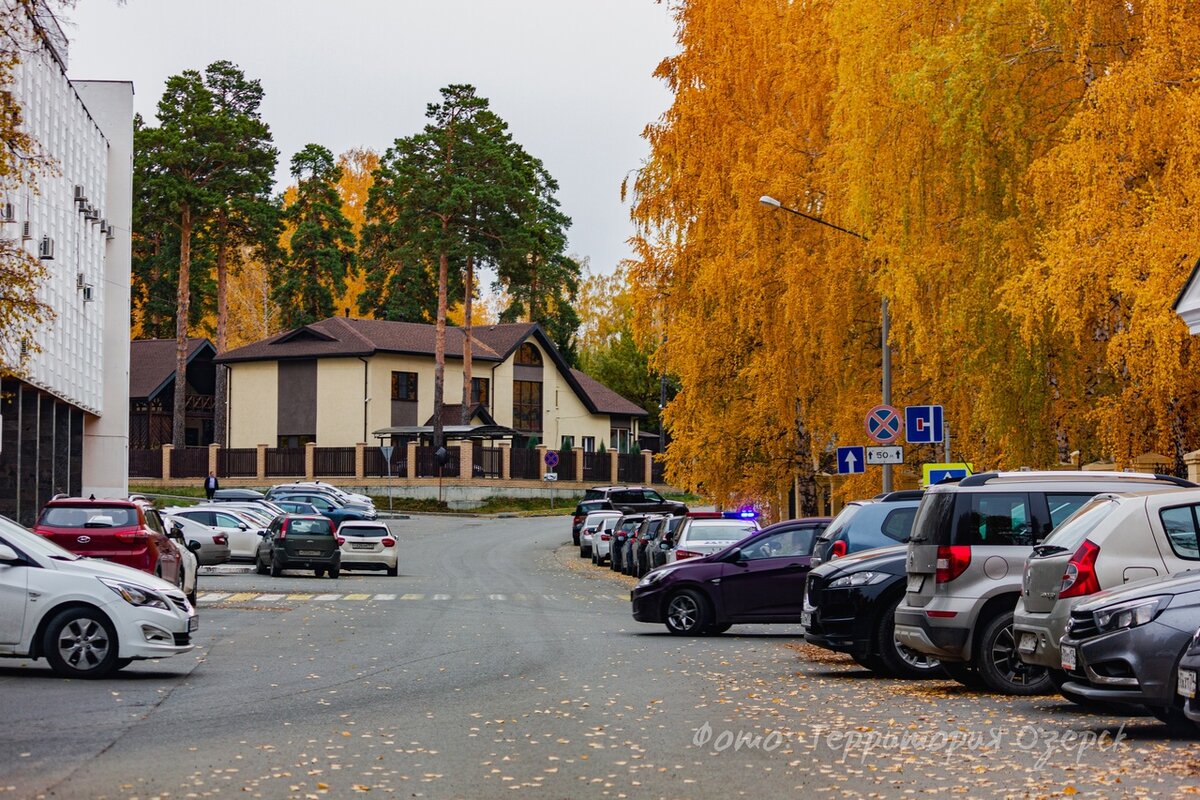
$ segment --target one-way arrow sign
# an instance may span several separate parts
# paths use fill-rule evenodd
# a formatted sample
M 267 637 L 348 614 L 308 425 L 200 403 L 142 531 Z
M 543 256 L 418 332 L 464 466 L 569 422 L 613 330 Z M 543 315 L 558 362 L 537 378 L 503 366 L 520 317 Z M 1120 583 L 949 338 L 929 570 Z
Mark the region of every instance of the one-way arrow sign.
M 861 446 L 837 447 L 837 468 L 838 474 L 856 474 L 863 473 L 865 469 L 865 449 Z

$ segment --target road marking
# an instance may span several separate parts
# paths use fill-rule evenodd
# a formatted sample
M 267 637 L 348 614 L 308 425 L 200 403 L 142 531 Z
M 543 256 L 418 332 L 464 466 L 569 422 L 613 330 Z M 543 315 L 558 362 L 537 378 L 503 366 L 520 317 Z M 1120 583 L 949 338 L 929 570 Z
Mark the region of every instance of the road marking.
M 397 599 L 395 594 L 374 594 L 374 600 L 383 600 L 388 601 Z
M 197 597 L 198 601 L 216 602 L 230 596 L 230 593 L 210 592 L 203 593 L 199 593 Z
M 487 599 L 494 601 L 503 601 L 506 599 L 504 594 L 489 594 Z
M 287 599 L 292 600 L 307 600 L 312 599 L 313 595 L 305 593 L 298 593 L 296 594 L 291 594 L 287 595 Z M 266 599 L 267 595 L 264 595 L 261 599 Z
M 255 598 L 258 601 L 266 601 L 270 602 L 282 600 L 285 596 L 284 594 L 266 594 L 264 593 Z M 288 599 L 299 599 L 295 595 Z
M 321 594 L 314 597 L 313 599 L 317 601 L 327 601 L 338 600 L 343 596 L 340 594 Z
M 424 594 L 418 593 L 409 593 L 401 595 L 400 600 L 420 600 L 424 598 Z M 395 595 L 391 595 L 390 598 L 394 600 Z
M 463 595 L 458 598 L 460 600 L 472 600 L 479 599 L 474 595 Z
M 558 599 L 557 596 L 551 595 L 542 595 L 543 599 L 550 602 L 557 602 Z
M 432 597 L 433 600 L 438 601 L 442 601 L 449 600 L 451 596 L 447 594 L 434 594 Z
M 234 594 L 227 599 L 228 602 L 243 602 L 257 597 L 259 593 L 253 592 L 242 592 Z
M 349 601 L 357 601 L 366 600 L 370 599 L 371 595 L 369 594 L 347 594 L 341 599 Z

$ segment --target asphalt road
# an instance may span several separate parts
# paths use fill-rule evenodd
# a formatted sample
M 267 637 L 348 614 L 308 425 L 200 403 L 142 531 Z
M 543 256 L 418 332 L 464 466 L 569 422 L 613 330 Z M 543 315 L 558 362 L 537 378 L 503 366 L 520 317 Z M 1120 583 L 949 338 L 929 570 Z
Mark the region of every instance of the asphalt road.
M 893 797 L 948 793 L 967 797 L 1124 796 L 1173 797 L 1197 790 L 1200 744 L 1170 737 L 1153 718 L 1096 716 L 1053 697 L 1012 699 L 973 693 L 949 681 L 909 682 L 876 679 L 848 660 L 798 643 L 795 628 L 739 626 L 720 638 L 680 639 L 629 618 L 628 590 L 632 581 L 578 559 L 566 544 L 567 518 L 486 520 L 416 517 L 393 523 L 402 545 L 401 575 L 343 573 L 339 580 L 292 574 L 277 580 L 248 573 L 202 576 L 198 648 L 184 657 L 136 664 L 111 679 L 92 682 L 57 679 L 40 662 L 0 661 L 0 798 L 354 797 L 363 794 L 414 797 L 733 797 L 742 796 Z M 1116 746 L 1093 740 L 1106 732 L 1126 737 Z

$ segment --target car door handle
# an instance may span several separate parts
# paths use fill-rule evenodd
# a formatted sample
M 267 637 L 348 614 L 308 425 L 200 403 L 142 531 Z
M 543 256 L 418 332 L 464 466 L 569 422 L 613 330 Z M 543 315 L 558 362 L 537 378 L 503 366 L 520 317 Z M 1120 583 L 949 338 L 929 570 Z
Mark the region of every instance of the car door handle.
M 790 572 L 796 572 L 803 571 L 809 568 L 804 565 L 800 564 L 789 564 L 785 569 L 785 571 Z

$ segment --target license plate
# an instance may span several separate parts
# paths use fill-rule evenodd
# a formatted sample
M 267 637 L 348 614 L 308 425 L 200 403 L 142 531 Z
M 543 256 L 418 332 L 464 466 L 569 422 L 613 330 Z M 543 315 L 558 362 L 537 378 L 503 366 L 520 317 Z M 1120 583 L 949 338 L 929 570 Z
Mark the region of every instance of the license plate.
M 315 550 L 298 550 L 296 554 L 303 556 L 318 556 L 322 555 L 321 551 Z
M 1072 671 L 1076 670 L 1077 664 L 1076 648 L 1074 646 L 1064 645 L 1061 650 L 1061 661 L 1063 669 L 1068 671 Z
M 374 549 L 375 545 L 370 543 L 352 543 L 352 549 L 365 550 L 369 550 Z
M 1035 634 L 1030 632 L 1022 632 L 1018 646 L 1019 652 L 1026 654 L 1031 654 L 1035 652 L 1037 648 L 1037 638 Z
M 199 621 L 198 616 L 191 616 L 188 621 L 188 628 L 189 632 L 198 630 L 199 625 Z
M 923 586 L 924 579 L 924 575 L 909 575 L 907 581 L 907 591 L 913 593 L 920 592 Z
M 801 618 L 801 622 L 802 626 L 806 628 L 811 627 L 812 619 L 812 613 L 806 611 L 802 613 Z
M 1195 698 L 1197 686 L 1197 675 L 1195 671 L 1187 669 L 1181 669 L 1178 671 L 1177 690 L 1178 694 L 1187 698 Z

